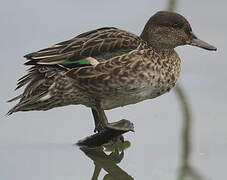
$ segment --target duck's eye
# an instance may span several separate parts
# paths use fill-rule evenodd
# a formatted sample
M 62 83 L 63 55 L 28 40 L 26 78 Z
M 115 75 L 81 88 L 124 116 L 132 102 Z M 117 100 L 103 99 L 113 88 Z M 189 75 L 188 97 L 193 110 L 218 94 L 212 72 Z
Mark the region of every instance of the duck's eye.
M 175 28 L 180 26 L 179 25 L 178 23 L 177 23 L 175 23 L 171 26 Z

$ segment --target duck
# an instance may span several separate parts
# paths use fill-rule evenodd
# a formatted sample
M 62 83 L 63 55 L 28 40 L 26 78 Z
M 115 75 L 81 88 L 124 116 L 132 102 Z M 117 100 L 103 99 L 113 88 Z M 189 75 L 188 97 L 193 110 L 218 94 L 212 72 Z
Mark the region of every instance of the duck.
M 145 26 L 140 36 L 134 34 L 114 27 L 105 27 L 89 31 L 81 34 L 69 40 L 58 43 L 50 47 L 25 55 L 26 60 L 25 65 L 31 66 L 28 70 L 27 74 L 19 79 L 17 85 L 16 90 L 25 86 L 24 92 L 18 96 L 8 101 L 20 100 L 8 113 L 8 115 L 19 111 L 48 110 L 58 107 L 70 105 L 84 105 L 91 109 L 94 118 L 95 126 L 95 132 L 101 132 L 107 127 L 113 127 L 118 130 L 122 128 L 116 123 L 109 123 L 105 114 L 105 110 L 116 108 L 155 98 L 170 91 L 175 86 L 180 74 L 181 62 L 180 58 L 175 50 L 176 47 L 186 45 L 194 46 L 215 52 L 217 48 L 197 38 L 193 32 L 191 26 L 184 16 L 174 12 L 164 11 L 159 11 L 150 17 Z

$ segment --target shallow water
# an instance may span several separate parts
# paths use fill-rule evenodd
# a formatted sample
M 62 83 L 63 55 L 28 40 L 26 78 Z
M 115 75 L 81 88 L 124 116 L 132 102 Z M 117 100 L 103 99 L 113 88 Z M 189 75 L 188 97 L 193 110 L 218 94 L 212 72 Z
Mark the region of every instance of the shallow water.
M 72 106 L 57 108 L 47 112 L 34 112 L 18 113 L 9 117 L 4 116 L 12 105 L 4 102 L 17 94 L 12 91 L 16 84 L 16 80 L 25 73 L 23 55 L 63 40 L 68 39 L 84 31 L 104 26 L 115 26 L 139 34 L 144 24 L 149 17 L 158 10 L 164 9 L 167 4 L 165 0 L 152 2 L 148 0 L 133 2 L 129 0 L 108 2 L 103 0 L 98 2 L 82 1 L 35 1 L 21 0 L 17 6 L 14 1 L 10 0 L 0 5 L 1 35 L 0 50 L 1 48 L 0 75 L 1 92 L 0 101 L 0 180 L 7 180 L 69 180 L 73 179 L 90 180 L 93 174 L 95 165 L 102 168 L 98 179 L 110 179 L 114 176 L 118 180 L 137 179 L 174 180 L 180 177 L 180 167 L 182 163 L 182 127 L 184 120 L 181 107 L 174 90 L 158 98 L 122 108 L 106 111 L 111 122 L 122 119 L 128 119 L 135 124 L 135 133 L 130 132 L 125 135 L 125 139 L 130 141 L 131 146 L 124 150 L 124 156 L 115 150 L 113 155 L 109 157 L 110 152 L 104 152 L 100 150 L 93 150 L 87 155 L 78 147 L 73 144 L 82 138 L 92 134 L 93 128 L 93 122 L 90 110 L 82 106 Z M 206 0 L 198 1 L 181 1 L 178 8 L 180 13 L 184 14 L 191 23 L 195 33 L 198 37 L 218 47 L 218 52 L 210 52 L 193 47 L 182 47 L 176 48 L 183 60 L 180 83 L 186 91 L 192 112 L 192 134 L 191 145 L 193 150 L 189 162 L 191 166 L 198 174 L 206 179 L 227 179 L 226 165 L 227 157 L 227 135 L 226 130 L 227 124 L 226 97 L 227 87 L 227 62 L 226 38 L 227 24 L 226 19 L 227 15 L 226 10 L 227 2 L 223 0 L 216 1 Z

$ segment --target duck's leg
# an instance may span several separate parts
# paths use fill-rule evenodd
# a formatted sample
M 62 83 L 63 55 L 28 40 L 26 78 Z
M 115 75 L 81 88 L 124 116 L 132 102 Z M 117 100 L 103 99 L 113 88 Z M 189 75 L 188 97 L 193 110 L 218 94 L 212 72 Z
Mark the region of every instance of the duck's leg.
M 91 108 L 94 120 L 95 126 L 94 132 L 97 132 L 97 128 L 99 120 L 98 114 L 96 110 L 92 108 Z
M 95 126 L 94 132 L 99 132 L 104 129 L 102 126 L 101 120 L 98 112 L 96 109 L 92 108 L 92 113 L 94 118 Z
M 92 109 L 93 117 L 94 115 L 95 125 L 95 130 L 93 131 L 97 132 L 96 131 L 100 132 L 104 130 L 109 129 L 119 131 L 134 131 L 133 126 L 133 124 L 129 121 L 124 119 L 113 123 L 109 123 L 104 111 L 99 104 L 94 108 Z
M 95 127 L 94 132 L 100 132 L 104 130 L 108 125 L 109 124 L 107 118 L 103 109 L 98 105 L 98 106 L 95 107 L 97 108 L 92 108 L 92 112 L 94 119 L 95 123 Z

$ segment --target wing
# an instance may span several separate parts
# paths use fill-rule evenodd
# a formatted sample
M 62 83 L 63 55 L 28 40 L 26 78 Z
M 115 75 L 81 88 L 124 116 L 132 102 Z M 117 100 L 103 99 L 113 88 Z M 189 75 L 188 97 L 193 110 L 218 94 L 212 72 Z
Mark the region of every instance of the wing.
M 85 92 L 90 94 L 94 94 L 102 96 L 102 95 L 119 91 L 123 89 L 127 92 L 128 91 L 136 86 L 141 86 L 140 79 L 138 79 L 138 69 L 147 70 L 145 69 L 149 66 L 145 63 L 144 59 L 148 57 L 152 51 L 151 49 L 147 49 L 139 50 L 137 49 L 125 54 L 121 56 L 114 57 L 104 62 L 99 63 L 97 66 L 93 66 L 80 68 L 74 68 L 70 70 L 65 75 L 73 79 L 74 79 L 74 85 Z M 150 61 L 149 64 L 153 64 Z
M 84 58 L 90 57 L 101 56 L 102 54 L 116 52 L 120 50 L 130 51 L 135 49 L 143 42 L 141 38 L 129 32 L 112 27 L 105 27 L 84 33 L 83 33 L 70 40 L 59 43 L 45 49 L 25 55 L 25 56 L 29 61 L 25 63 L 26 65 L 43 64 L 68 64 L 77 63 L 77 60 L 81 64 L 85 64 L 86 66 L 86 61 L 80 61 Z

